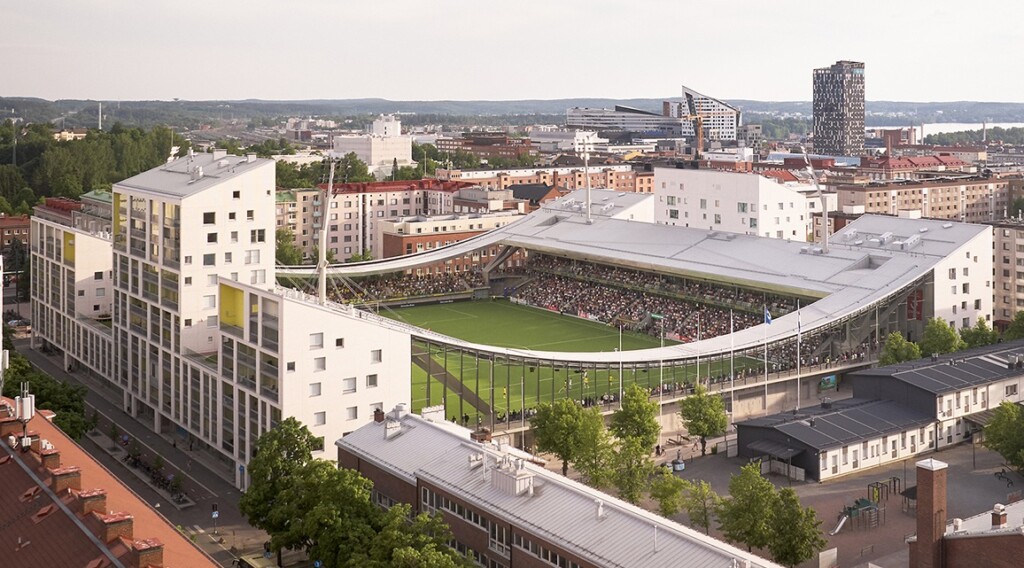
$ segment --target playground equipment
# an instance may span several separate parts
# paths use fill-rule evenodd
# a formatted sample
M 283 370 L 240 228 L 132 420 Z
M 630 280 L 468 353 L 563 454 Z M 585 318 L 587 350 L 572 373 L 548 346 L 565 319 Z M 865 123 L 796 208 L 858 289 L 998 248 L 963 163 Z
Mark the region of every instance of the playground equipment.
M 839 521 L 837 525 L 828 535 L 833 536 L 840 532 L 845 524 L 849 518 L 848 514 L 842 513 L 844 514 L 840 514 Z
M 848 522 L 856 528 L 874 528 L 885 523 L 885 508 L 881 503 L 888 500 L 889 496 L 894 493 L 899 493 L 901 481 L 899 477 L 892 477 L 886 480 L 869 483 L 867 487 L 868 498 L 857 498 L 852 505 L 845 506 L 839 514 L 837 520 L 837 525 L 829 534 L 833 536 L 838 534 Z

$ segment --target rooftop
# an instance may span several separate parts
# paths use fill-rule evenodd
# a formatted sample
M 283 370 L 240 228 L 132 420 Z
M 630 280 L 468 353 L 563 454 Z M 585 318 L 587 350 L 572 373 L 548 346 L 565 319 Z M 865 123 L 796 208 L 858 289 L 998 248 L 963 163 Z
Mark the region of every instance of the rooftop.
M 223 151 L 216 151 L 212 153 L 197 153 L 171 161 L 162 166 L 151 169 L 114 184 L 115 189 L 135 190 L 167 196 L 182 198 L 195 194 L 214 186 L 223 181 L 260 167 L 273 167 L 274 161 L 258 158 L 254 155 L 244 156 L 229 155 Z
M 589 561 L 602 566 L 643 566 L 649 568 L 685 566 L 732 566 L 747 561 L 751 567 L 776 567 L 773 563 L 533 464 L 526 460 L 516 461 L 530 456 L 493 444 L 483 444 L 471 440 L 469 430 L 443 420 L 435 421 L 405 412 L 391 412 L 385 422 L 369 424 L 336 441 L 336 445 L 412 483 L 419 478 L 467 502 L 487 515 L 503 519 Z M 516 493 L 495 482 L 496 470 L 523 472 L 519 476 L 530 478 L 530 490 Z M 400 427 L 397 434 L 386 438 L 385 430 Z
M 1024 359 L 1024 340 L 976 348 L 931 358 L 860 371 L 851 376 L 886 376 L 935 394 L 941 394 L 990 383 L 1014 376 L 1020 376 L 1024 371 L 1016 365 L 1017 357 Z

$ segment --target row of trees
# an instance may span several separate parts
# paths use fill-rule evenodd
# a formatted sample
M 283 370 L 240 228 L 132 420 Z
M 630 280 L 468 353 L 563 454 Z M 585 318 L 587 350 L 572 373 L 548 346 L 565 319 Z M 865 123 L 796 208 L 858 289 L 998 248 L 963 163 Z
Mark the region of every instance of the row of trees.
M 760 474 L 759 464 L 750 464 L 730 480 L 730 495 L 720 498 L 705 480 L 686 481 L 665 470 L 658 471 L 650 455 L 660 435 L 660 427 L 656 418 L 657 405 L 640 386 L 632 385 L 623 394 L 621 408 L 613 414 L 608 429 L 597 407 L 586 408 L 567 398 L 542 404 L 531 421 L 538 451 L 553 453 L 562 463 L 562 473 L 567 476 L 570 466 L 590 485 L 599 488 L 614 486 L 623 500 L 636 504 L 647 495 L 658 503 L 659 512 L 667 518 L 685 510 L 692 525 L 709 533 L 714 519 L 728 541 L 752 548 L 767 549 L 777 562 L 790 566 L 806 561 L 825 546 L 819 521 L 812 509 L 801 507 L 795 492 L 790 489 L 778 490 Z M 698 385 L 694 394 L 682 401 L 680 414 L 691 436 L 699 437 L 703 455 L 707 447 L 707 438 L 725 433 L 727 418 L 722 399 Z
M 940 133 L 927 135 L 923 141 L 928 144 L 947 145 L 971 145 L 980 144 L 983 139 L 983 131 L 981 129 L 971 131 Z M 1008 144 L 1024 144 L 1024 128 L 1016 127 L 1010 128 L 994 127 L 988 129 L 987 136 L 988 141 L 998 141 Z
M 919 359 L 923 356 L 951 353 L 965 349 L 994 344 L 1002 339 L 1009 340 L 1024 338 L 1024 312 L 1020 312 L 1007 329 L 1002 334 L 990 327 L 985 318 L 979 318 L 974 327 L 964 328 L 958 332 L 941 318 L 932 318 L 926 323 L 920 343 L 910 342 L 899 332 L 890 333 L 883 346 L 880 361 L 881 366 Z
M 328 461 L 312 459 L 312 450 L 320 443 L 306 427 L 293 418 L 288 418 L 258 439 L 248 466 L 252 482 L 240 501 L 240 509 L 252 525 L 266 531 L 270 537 L 270 547 L 280 555 L 283 549 L 304 550 L 310 559 L 320 561 L 326 568 L 347 567 L 469 568 L 472 564 L 449 547 L 450 531 L 440 516 L 418 515 L 411 518 L 409 505 L 397 505 L 387 510 L 377 507 L 371 500 L 372 482 L 354 471 L 336 466 Z

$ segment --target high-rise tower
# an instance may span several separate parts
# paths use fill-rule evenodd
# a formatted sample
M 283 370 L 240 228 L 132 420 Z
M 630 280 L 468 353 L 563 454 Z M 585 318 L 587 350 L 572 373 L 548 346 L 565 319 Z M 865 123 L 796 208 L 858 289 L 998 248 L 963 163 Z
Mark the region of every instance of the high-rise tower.
M 813 73 L 813 129 L 815 153 L 845 156 L 854 156 L 863 152 L 865 127 L 864 120 L 865 101 L 864 80 L 864 63 L 848 61 L 839 61 L 829 67 L 815 69 Z

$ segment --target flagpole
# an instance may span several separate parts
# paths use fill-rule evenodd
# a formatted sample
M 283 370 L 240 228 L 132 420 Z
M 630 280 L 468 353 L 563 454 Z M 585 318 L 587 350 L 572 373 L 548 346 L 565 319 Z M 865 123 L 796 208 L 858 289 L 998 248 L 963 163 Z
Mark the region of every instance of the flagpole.
M 730 390 L 731 388 L 730 397 L 730 405 L 731 413 L 735 412 L 734 403 L 735 405 L 735 396 L 734 381 L 735 377 L 734 360 L 734 329 L 733 310 L 730 308 Z
M 769 406 L 768 401 L 769 395 L 768 390 L 768 357 L 767 334 L 767 329 L 770 324 L 769 315 L 766 304 L 764 305 L 764 320 L 763 324 L 764 330 L 764 397 L 765 415 L 767 415 Z
M 696 337 L 697 345 L 695 346 L 696 352 L 696 385 L 700 385 L 701 381 L 700 372 L 700 356 L 699 352 L 700 330 L 700 312 L 698 309 L 697 314 L 697 328 Z
M 663 421 L 663 393 L 664 389 L 663 374 L 663 367 L 664 363 L 663 359 L 663 355 L 661 355 L 659 363 L 659 427 L 658 444 L 660 445 Z M 661 340 L 660 342 L 662 350 L 664 346 L 664 317 L 662 317 L 660 321 L 661 325 Z
M 797 378 L 797 397 L 796 408 L 800 409 L 801 395 L 801 334 L 800 301 L 797 299 L 797 321 L 798 327 L 796 360 Z

